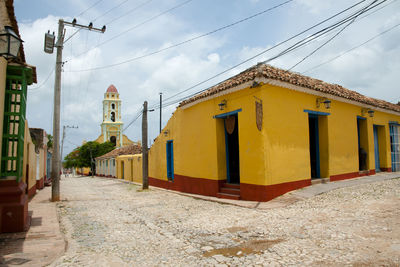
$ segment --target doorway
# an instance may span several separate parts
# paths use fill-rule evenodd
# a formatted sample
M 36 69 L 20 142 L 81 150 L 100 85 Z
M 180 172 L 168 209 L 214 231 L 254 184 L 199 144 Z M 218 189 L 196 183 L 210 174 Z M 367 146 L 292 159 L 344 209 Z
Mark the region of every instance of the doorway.
M 320 178 L 320 164 L 319 145 L 319 134 L 318 119 L 318 115 L 313 114 L 309 114 L 309 144 L 310 156 L 311 178 L 313 179 Z
M 362 117 L 358 117 L 357 120 L 357 124 L 358 144 L 358 151 L 359 167 L 359 171 L 364 171 L 368 170 L 368 152 L 367 154 L 368 146 L 367 125 L 366 119 Z
M 227 182 L 233 184 L 240 184 L 239 151 L 238 125 L 238 114 L 227 116 L 224 120 L 225 137 L 226 153 Z
M 124 179 L 124 162 L 122 159 L 121 164 L 121 179 Z
M 376 172 L 380 172 L 380 162 L 379 145 L 378 130 L 378 126 L 376 125 L 373 126 L 374 138 L 374 145 L 375 163 L 375 170 Z

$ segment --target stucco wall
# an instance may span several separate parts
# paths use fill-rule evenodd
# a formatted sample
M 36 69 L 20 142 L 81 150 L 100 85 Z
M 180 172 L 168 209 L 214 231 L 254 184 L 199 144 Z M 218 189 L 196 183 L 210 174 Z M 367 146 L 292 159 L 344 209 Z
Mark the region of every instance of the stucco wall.
M 116 159 L 117 163 L 116 165 L 118 166 L 116 172 L 118 180 L 119 179 L 125 179 L 125 180 L 134 182 L 138 183 L 142 183 L 142 157 L 141 153 L 136 155 L 126 155 L 118 156 Z
M 28 186 L 28 191 L 32 190 L 34 186 L 36 189 L 36 179 L 37 155 L 35 151 L 35 146 L 32 141 L 29 130 L 28 122 L 26 120 L 25 123 L 24 145 L 23 175 L 23 180 Z

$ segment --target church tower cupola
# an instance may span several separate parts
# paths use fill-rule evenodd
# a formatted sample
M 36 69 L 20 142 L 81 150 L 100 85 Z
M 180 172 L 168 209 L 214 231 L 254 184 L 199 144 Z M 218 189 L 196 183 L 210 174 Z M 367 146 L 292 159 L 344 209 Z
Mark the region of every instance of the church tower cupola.
M 104 137 L 104 141 L 109 141 L 113 143 L 118 147 L 123 147 L 123 140 L 122 129 L 123 123 L 121 119 L 121 102 L 118 91 L 114 85 L 110 85 L 104 95 L 103 106 L 103 121 L 101 125 L 102 133 Z

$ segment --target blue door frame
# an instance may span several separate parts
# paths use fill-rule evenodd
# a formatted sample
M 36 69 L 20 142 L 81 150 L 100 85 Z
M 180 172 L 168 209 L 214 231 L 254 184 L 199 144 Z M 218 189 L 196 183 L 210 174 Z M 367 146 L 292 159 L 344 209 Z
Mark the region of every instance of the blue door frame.
M 375 163 L 375 170 L 376 172 L 380 172 L 381 171 L 380 168 L 379 150 L 379 146 L 378 131 L 378 126 L 374 125 L 373 127 L 374 137 L 374 145 Z
M 225 143 L 226 164 L 227 176 L 227 182 L 230 183 L 231 181 L 230 171 L 229 162 L 229 152 L 228 135 L 225 124 L 223 121 L 224 125 Z M 220 119 L 224 119 L 229 116 L 235 115 L 242 111 L 241 107 L 240 109 L 239 109 L 224 113 L 213 116 L 213 118 Z
M 309 113 L 309 123 L 314 123 L 313 128 L 314 132 L 314 136 L 315 156 L 316 163 L 315 161 L 315 167 L 316 177 L 314 178 L 320 178 L 320 160 L 319 141 L 319 130 L 318 119 L 318 115 L 316 114 Z M 310 120 L 311 117 L 314 120 Z M 310 153 L 313 153 L 311 150 Z
M 166 148 L 167 170 L 167 177 L 168 179 L 173 181 L 174 179 L 174 167 L 173 150 L 173 140 L 168 140 L 166 144 Z

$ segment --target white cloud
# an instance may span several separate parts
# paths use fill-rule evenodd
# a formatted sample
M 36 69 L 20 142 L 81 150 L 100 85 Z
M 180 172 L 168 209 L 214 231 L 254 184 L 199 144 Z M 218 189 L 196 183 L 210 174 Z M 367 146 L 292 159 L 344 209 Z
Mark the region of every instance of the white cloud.
M 68 60 L 64 66 L 62 96 L 62 125 L 78 125 L 80 129 L 68 131 L 69 140 L 79 145 L 84 140 L 94 140 L 100 133 L 103 94 L 110 84 L 114 84 L 119 91 L 122 101 L 122 119 L 126 125 L 133 119 L 145 100 L 151 104 L 158 104 L 160 91 L 164 99 L 255 55 L 297 32 L 351 4 L 344 0 L 336 1 L 298 0 L 293 6 L 280 9 L 276 16 L 269 14 L 228 29 L 175 48 L 138 60 L 107 69 L 83 72 L 69 72 L 73 70 L 80 70 L 117 63 L 155 51 L 194 37 L 204 33 L 195 29 L 205 21 L 194 21 L 186 14 L 197 14 L 198 10 L 190 9 L 189 5 L 185 9 L 162 16 L 103 45 L 99 45 L 160 11 L 168 5 L 172 6 L 176 1 L 169 1 L 152 6 L 125 17 L 108 26 L 105 34 L 81 30 L 64 46 L 64 60 Z M 398 92 L 398 71 L 400 67 L 399 28 L 358 49 L 307 74 L 313 77 L 336 83 L 368 95 L 389 100 L 400 96 Z M 293 70 L 301 72 L 335 56 L 400 22 L 400 2 L 397 2 L 355 23 L 330 43 Z M 46 17 L 19 24 L 28 63 L 37 66 L 39 86 L 55 67 L 55 54 L 50 55 L 43 53 L 43 36 L 48 29 L 56 31 L 58 18 L 50 15 Z M 28 104 L 27 115 L 30 127 L 40 127 L 50 131 L 52 127 L 52 110 L 54 75 L 40 89 L 28 91 Z M 286 46 L 282 46 L 263 55 L 187 92 L 192 93 L 208 87 L 276 54 Z M 272 62 L 275 66 L 289 68 L 327 39 L 323 39 L 310 45 Z M 222 16 L 219 26 L 229 23 L 243 17 L 241 11 L 250 7 L 257 10 L 265 9 L 263 1 L 252 1 L 251 5 L 232 5 L 229 16 Z M 158 134 L 158 111 L 149 113 L 149 125 L 150 141 Z M 86 22 L 85 18 L 94 18 L 102 14 L 107 10 L 103 5 L 112 3 L 105 2 L 77 19 Z M 133 140 L 141 139 L 140 118 L 125 133 Z M 175 106 L 169 106 L 163 110 L 163 125 L 165 125 Z M 118 15 L 110 14 L 95 22 L 96 27 Z M 82 1 L 70 0 L 64 4 L 78 3 L 81 11 L 88 7 Z M 128 3 L 121 7 L 120 14 L 128 8 Z M 67 36 L 73 33 L 74 29 L 67 27 Z M 256 24 L 269 26 L 264 28 L 252 27 Z M 239 7 L 235 16 L 235 6 Z M 95 46 L 85 54 L 79 55 Z

